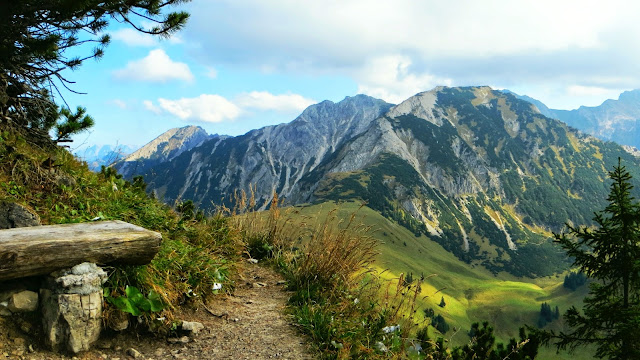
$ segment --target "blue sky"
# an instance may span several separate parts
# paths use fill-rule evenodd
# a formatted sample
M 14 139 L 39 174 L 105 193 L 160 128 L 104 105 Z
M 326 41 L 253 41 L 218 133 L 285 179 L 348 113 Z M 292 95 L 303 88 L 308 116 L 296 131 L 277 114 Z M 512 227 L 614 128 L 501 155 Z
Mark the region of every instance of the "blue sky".
M 211 133 L 238 135 L 255 128 L 292 120 L 308 105 L 324 100 L 338 101 L 347 96 L 363 93 L 396 103 L 416 93 L 438 86 L 490 85 L 495 88 L 504 88 L 539 99 L 552 108 L 571 109 L 582 105 L 595 106 L 623 91 L 640 87 L 640 24 L 636 19 L 640 6 L 630 1 L 517 1 L 499 0 L 477 1 L 341 0 L 307 1 L 283 0 L 195 0 L 181 7 L 192 14 L 185 29 L 169 40 L 160 40 L 141 34 L 121 24 L 113 23 L 108 30 L 113 39 L 100 62 L 88 61 L 77 70 L 65 74 L 73 83 L 72 88 L 87 95 L 63 94 L 71 108 L 82 104 L 97 121 L 91 132 L 76 136 L 74 146 L 100 144 L 123 144 L 141 146 L 169 128 L 192 124 L 201 126 Z

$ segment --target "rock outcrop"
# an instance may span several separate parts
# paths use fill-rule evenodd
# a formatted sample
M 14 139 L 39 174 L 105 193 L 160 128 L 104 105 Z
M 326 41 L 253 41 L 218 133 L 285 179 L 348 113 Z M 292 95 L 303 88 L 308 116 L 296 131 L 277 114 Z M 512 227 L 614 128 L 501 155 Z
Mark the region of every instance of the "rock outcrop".
M 0 202 L 0 229 L 5 229 L 36 226 L 40 225 L 40 219 L 38 215 L 24 206 L 13 202 Z

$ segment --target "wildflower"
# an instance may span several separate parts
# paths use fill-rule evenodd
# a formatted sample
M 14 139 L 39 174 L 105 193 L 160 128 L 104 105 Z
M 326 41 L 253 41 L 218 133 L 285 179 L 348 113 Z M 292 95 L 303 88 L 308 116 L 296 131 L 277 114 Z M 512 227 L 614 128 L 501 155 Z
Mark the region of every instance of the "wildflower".
M 396 325 L 394 326 L 388 326 L 383 328 L 382 330 L 385 334 L 392 333 L 396 331 L 400 330 L 400 325 Z

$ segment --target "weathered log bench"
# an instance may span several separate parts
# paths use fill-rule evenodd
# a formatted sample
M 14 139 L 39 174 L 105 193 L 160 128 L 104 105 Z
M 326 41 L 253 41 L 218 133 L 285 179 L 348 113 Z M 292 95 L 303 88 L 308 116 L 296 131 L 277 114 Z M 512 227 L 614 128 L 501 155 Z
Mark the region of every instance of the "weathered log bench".
M 45 275 L 54 271 L 72 267 L 83 262 L 90 262 L 102 265 L 107 264 L 119 264 L 140 265 L 149 263 L 158 251 L 161 243 L 161 235 L 157 233 L 132 224 L 121 221 L 102 221 L 98 222 L 29 227 L 0 230 L 0 281 L 5 280 L 40 275 Z
M 96 265 L 118 264 L 141 265 L 149 263 L 159 250 L 162 238 L 160 234 L 122 221 L 103 221 L 86 223 L 28 227 L 0 230 L 0 293 L 2 293 L 2 281 L 42 275 L 43 279 L 39 292 L 40 296 L 33 292 L 25 291 L 25 297 L 34 297 L 29 301 L 41 309 L 45 340 L 53 350 L 67 350 L 75 353 L 87 350 L 98 339 L 101 330 L 103 301 L 102 286 L 107 278 L 106 273 Z M 15 311 L 20 294 L 16 294 L 5 303 L 5 310 Z

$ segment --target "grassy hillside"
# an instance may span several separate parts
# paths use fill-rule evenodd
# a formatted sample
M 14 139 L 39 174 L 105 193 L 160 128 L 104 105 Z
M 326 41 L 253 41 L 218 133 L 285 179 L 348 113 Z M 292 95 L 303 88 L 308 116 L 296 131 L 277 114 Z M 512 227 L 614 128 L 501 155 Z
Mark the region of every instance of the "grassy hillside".
M 464 263 L 437 243 L 423 236 L 417 237 L 404 227 L 387 219 L 374 210 L 354 202 L 328 203 L 299 207 L 299 212 L 310 222 L 321 222 L 329 211 L 337 208 L 338 218 L 347 218 L 355 211 L 363 223 L 375 229 L 374 237 L 380 241 L 379 254 L 374 266 L 381 274 L 381 278 L 386 280 L 397 279 L 401 273 L 407 274 L 411 272 L 416 279 L 422 274 L 429 278 L 422 284 L 422 290 L 418 302 L 421 309 L 431 308 L 446 319 L 452 329 L 443 336 L 455 345 L 462 345 L 468 342 L 469 338 L 466 334 L 472 323 L 487 320 L 495 326 L 497 338 L 503 341 L 518 335 L 518 328 L 526 323 L 533 326 L 537 323 L 541 304 L 545 301 L 553 306 L 557 305 L 562 313 L 572 305 L 580 306 L 588 288 L 584 286 L 573 292 L 562 287 L 564 275 L 539 278 L 518 278 L 504 272 L 494 275 L 483 267 Z M 573 356 L 566 354 L 556 355 L 553 349 L 543 349 L 541 359 L 558 358 L 589 359 L 588 353 L 579 353 Z M 562 329 L 562 320 L 557 320 L 544 328 Z M 447 305 L 443 309 L 438 306 L 443 296 Z M 454 327 L 460 330 L 455 332 Z
M 27 207 L 38 214 L 44 225 L 83 222 L 96 220 L 120 220 L 135 224 L 161 233 L 163 237 L 160 251 L 149 265 L 109 268 L 109 279 L 106 285 L 111 291 L 112 298 L 124 295 L 126 286 L 134 286 L 147 295 L 152 290 L 161 295 L 164 306 L 163 314 L 167 320 L 165 326 L 170 328 L 173 312 L 178 306 L 193 299 L 197 300 L 204 299 L 218 291 L 212 291 L 213 283 L 223 283 L 223 290 L 232 290 L 232 279 L 243 245 L 237 229 L 231 227 L 228 219 L 220 216 L 206 218 L 187 211 L 179 213 L 146 194 L 144 182 L 139 178 L 131 182 L 125 181 L 113 171 L 106 169 L 99 173 L 91 172 L 86 164 L 79 161 L 67 150 L 47 142 L 36 145 L 27 133 L 13 129 L 0 129 L 0 201 L 14 202 Z M 158 317 L 147 314 L 149 319 Z

